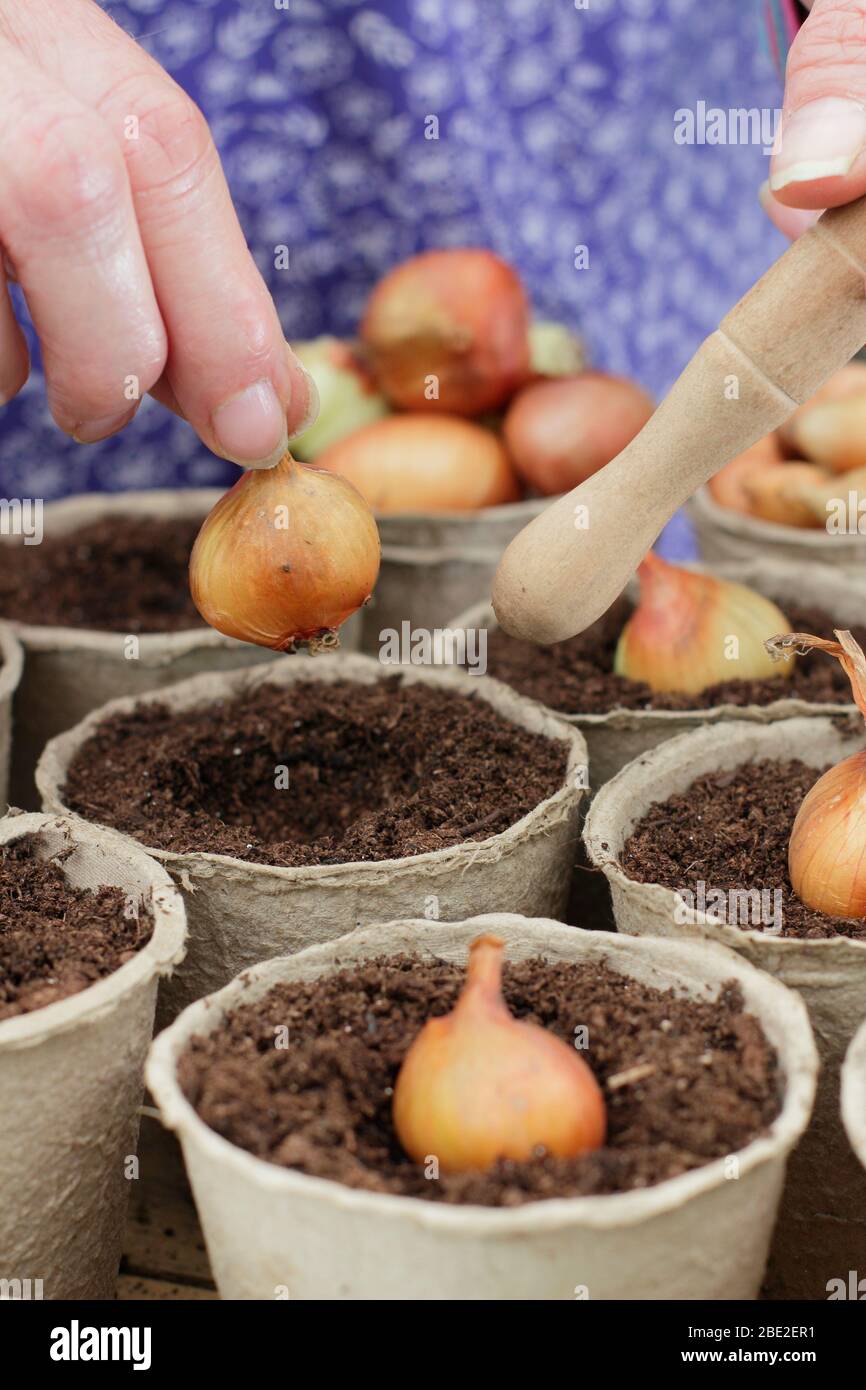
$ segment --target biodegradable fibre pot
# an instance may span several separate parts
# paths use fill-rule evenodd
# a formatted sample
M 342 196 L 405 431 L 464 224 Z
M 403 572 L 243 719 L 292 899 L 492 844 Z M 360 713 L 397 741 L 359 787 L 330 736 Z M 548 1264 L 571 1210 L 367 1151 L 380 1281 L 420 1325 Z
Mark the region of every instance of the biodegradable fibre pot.
M 24 658 L 22 647 L 9 624 L 0 622 L 0 815 L 7 809 L 12 745 L 13 702 L 22 674 Z
M 633 710 L 615 709 L 606 713 L 556 713 L 558 717 L 579 728 L 587 742 L 593 790 L 598 789 L 635 758 L 675 736 L 703 726 L 731 720 L 747 720 L 764 725 L 795 716 L 836 714 L 851 709 L 854 705 L 820 704 L 789 697 L 764 705 L 739 706 L 728 704 L 693 710 Z M 747 585 L 778 604 L 784 612 L 787 604 L 796 603 L 823 608 L 831 612 L 840 625 L 861 623 L 866 609 L 866 568 L 856 577 L 825 566 L 805 566 L 780 560 L 752 560 L 750 564 L 699 566 L 686 566 Z M 499 627 L 491 605 L 485 602 L 472 607 L 446 625 L 451 631 L 472 628 L 492 631 Z M 638 597 L 637 580 L 633 579 L 625 592 L 636 602 Z
M 167 868 L 186 896 L 190 946 L 183 966 L 168 983 L 162 997 L 170 1015 L 230 981 L 238 972 L 262 960 L 337 938 L 356 927 L 392 917 L 436 913 L 440 919 L 457 920 L 489 907 L 555 916 L 564 911 L 578 839 L 579 804 L 585 788 L 587 755 L 583 738 L 544 709 L 497 682 L 448 670 L 400 668 L 404 680 L 482 699 L 509 722 L 563 743 L 569 756 L 562 786 L 515 824 L 482 841 L 469 841 L 441 850 L 390 860 L 288 868 L 255 864 L 212 853 L 175 853 L 144 847 Z M 249 670 L 196 677 L 139 701 L 127 699 L 112 702 L 48 744 L 37 769 L 37 781 L 46 810 L 63 811 L 63 793 L 69 763 L 105 717 L 156 701 L 181 711 L 248 693 L 268 685 L 287 686 L 313 678 L 327 684 L 344 681 L 372 684 L 394 671 L 365 656 L 317 657 L 314 669 L 293 659 Z
M 844 1126 L 852 1147 L 862 1165 L 866 1170 L 866 1021 L 864 1021 L 850 1044 L 842 1069 L 841 1084 L 841 1101 Z M 866 1275 L 865 1261 L 857 1270 L 862 1275 Z M 864 1235 L 863 1252 L 866 1256 L 866 1235 Z M 841 1278 L 847 1271 L 840 1271 Z
M 696 533 L 701 559 L 711 565 L 749 561 L 760 556 L 810 567 L 821 563 L 846 571 L 852 576 L 862 576 L 866 563 L 866 534 L 830 534 L 824 529 L 799 528 L 766 521 L 739 513 L 716 503 L 708 487 L 704 485 L 689 501 L 687 508 Z M 842 473 L 839 477 L 839 496 L 845 498 L 849 489 Z
M 446 627 L 451 614 L 476 602 L 488 593 L 502 551 L 490 547 L 440 548 L 385 546 L 383 550 L 379 576 L 372 598 L 361 612 L 362 630 L 360 645 L 365 654 L 378 655 L 389 631 L 402 632 L 404 622 L 414 631 L 420 629 L 430 632 Z
M 182 898 L 164 870 L 147 853 L 114 833 L 90 828 L 79 820 L 29 813 L 11 815 L 0 822 L 0 845 L 37 832 L 48 855 L 64 854 L 63 870 L 72 887 L 118 886 L 134 901 L 149 904 L 155 921 L 152 938 L 134 957 L 110 975 L 73 996 L 25 1014 L 0 1021 L 0 1162 L 0 1279 L 41 1281 L 45 1299 L 111 1299 L 114 1295 L 131 1173 L 129 1166 L 136 1149 L 145 1057 L 152 1034 L 158 981 L 182 958 L 186 931 Z
M 379 651 L 379 632 L 390 627 L 399 630 L 403 620 L 429 630 L 445 624 L 450 615 L 487 596 L 503 550 L 513 537 L 553 499 L 542 497 L 460 513 L 409 513 L 376 517 L 382 544 L 382 563 L 372 602 L 364 612 L 361 648 L 370 654 Z
M 737 721 L 709 727 L 673 739 L 631 763 L 597 794 L 585 822 L 584 840 L 590 863 L 603 870 L 609 881 L 617 930 L 627 934 L 711 940 L 733 950 L 801 994 L 809 1013 L 822 1065 L 813 1121 L 792 1160 L 771 1266 L 771 1289 L 777 1297 L 825 1298 L 827 1281 L 866 1258 L 866 1174 L 855 1160 L 842 1129 L 839 1110 L 839 1072 L 850 1039 L 866 1016 L 866 941 L 838 937 L 827 939 L 784 938 L 724 922 L 714 915 L 689 908 L 672 888 L 630 880 L 621 868 L 621 853 L 633 830 L 652 805 L 686 791 L 695 780 L 710 772 L 729 770 L 752 760 L 801 761 L 820 770 L 863 748 L 863 732 L 846 733 L 836 720 L 826 718 L 792 718 L 768 725 Z
M 461 512 L 377 514 L 376 518 L 383 547 L 392 546 L 411 549 L 448 550 L 458 554 L 473 548 L 501 550 L 525 525 L 556 499 L 550 497 L 533 497 L 521 501 Z
M 32 777 L 39 756 L 48 739 L 75 724 L 93 709 L 114 698 L 160 689 L 202 671 L 234 669 L 267 661 L 270 654 L 262 648 L 230 638 L 205 625 L 187 630 L 137 635 L 133 644 L 125 633 L 78 628 L 11 623 L 25 650 L 24 669 L 14 707 L 15 731 L 10 795 L 14 804 L 32 808 L 38 804 Z M 43 521 L 45 536 L 65 534 L 106 517 L 134 514 L 159 519 L 204 518 L 223 494 L 221 489 L 170 489 L 109 494 L 84 494 L 45 505 Z M 361 624 L 352 621 L 341 632 L 342 645 L 348 650 L 359 645 Z
M 739 958 L 711 944 L 615 937 L 510 914 L 490 914 L 451 924 L 412 920 L 371 927 L 290 957 L 262 963 L 213 996 L 193 1005 L 153 1043 L 146 1076 L 166 1124 L 180 1138 L 218 1287 L 224 1299 L 273 1299 L 282 1285 L 292 1298 L 326 1300 L 402 1300 L 747 1299 L 758 1293 L 789 1152 L 807 1123 L 814 1095 L 816 1054 L 802 1000 Z M 254 1001 L 280 982 L 313 980 L 373 957 L 408 952 L 465 964 L 471 940 L 487 930 L 504 939 L 510 961 L 542 956 L 549 961 L 598 962 L 648 984 L 705 1000 L 734 978 L 778 1054 L 784 1089 L 782 1110 L 769 1131 L 736 1154 L 738 1181 L 730 1181 L 730 1157 L 649 1188 L 611 1195 L 541 1200 L 513 1209 L 456 1206 L 354 1189 L 270 1164 L 229 1143 L 204 1124 L 177 1086 L 176 1064 L 192 1036 L 210 1033 L 236 1006 Z

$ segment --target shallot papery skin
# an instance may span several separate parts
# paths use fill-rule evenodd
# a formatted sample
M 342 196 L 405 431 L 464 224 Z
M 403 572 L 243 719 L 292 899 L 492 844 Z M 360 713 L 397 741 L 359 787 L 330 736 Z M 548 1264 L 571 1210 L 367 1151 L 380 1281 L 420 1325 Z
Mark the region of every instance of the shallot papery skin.
M 228 636 L 277 650 L 288 650 L 301 641 L 319 642 L 331 636 L 370 597 L 378 575 L 380 552 L 378 530 L 370 508 L 351 483 L 338 476 L 298 463 L 287 454 L 273 469 L 248 471 L 216 505 L 199 531 L 190 560 L 190 585 L 193 601 L 206 622 Z
M 697 694 L 714 685 L 733 680 L 759 680 L 793 674 L 792 662 L 780 667 L 764 646 L 771 635 L 789 631 L 790 624 L 776 605 L 759 593 L 740 584 L 670 564 L 651 552 L 639 568 L 640 600 L 620 636 L 613 668 L 617 674 L 645 683 L 654 691 Z
M 484 1171 L 501 1159 L 526 1161 L 543 1154 L 570 1158 L 597 1148 L 605 1141 L 606 1111 L 602 1093 L 588 1065 L 573 1048 L 542 1027 L 512 1017 L 501 995 L 503 941 L 487 933 L 472 943 L 466 983 L 452 1013 L 428 1021 L 409 1048 L 396 1081 L 393 1102 L 395 1131 L 406 1153 L 419 1164 L 435 1159 L 442 1172 Z

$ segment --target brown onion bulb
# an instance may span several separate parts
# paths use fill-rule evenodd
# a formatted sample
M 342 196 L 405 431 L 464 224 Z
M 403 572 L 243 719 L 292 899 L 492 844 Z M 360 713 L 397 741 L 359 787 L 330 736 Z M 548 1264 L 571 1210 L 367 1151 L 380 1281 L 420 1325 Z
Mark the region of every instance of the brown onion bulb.
M 790 436 L 801 455 L 844 477 L 847 472 L 866 467 L 866 389 L 862 394 L 816 404 L 807 411 L 804 407 Z
M 849 756 L 818 778 L 801 803 L 790 835 L 788 861 L 790 881 L 795 893 L 809 908 L 836 917 L 851 919 L 866 918 L 866 749 Z M 803 633 L 791 633 L 773 638 L 766 646 L 776 658 L 792 652 L 823 651 L 837 658 L 851 681 L 853 698 L 866 719 L 866 657 L 849 630 L 835 630 L 836 642 Z
M 776 434 L 771 434 L 762 439 L 720 469 L 708 482 L 708 489 L 714 501 L 721 506 L 745 514 L 750 514 L 749 498 L 745 489 L 751 475 L 783 461 Z
M 833 413 L 824 417 L 820 408 L 826 405 L 866 396 L 866 361 L 854 360 L 835 373 L 780 426 L 777 433 L 785 453 L 791 457 L 803 457 L 843 471 L 850 467 L 860 466 L 861 458 L 850 464 L 844 456 L 844 450 L 837 454 L 834 437 L 845 432 L 832 430 Z M 818 453 L 812 453 L 812 444 L 818 449 Z M 826 452 L 830 453 L 828 457 L 821 456 Z
M 468 511 L 514 501 L 520 497 L 520 487 L 504 446 L 493 432 L 463 418 L 405 413 L 371 424 L 338 441 L 317 458 L 317 466 L 349 479 L 378 515 Z
M 358 429 L 390 414 L 388 403 L 378 391 L 372 376 L 350 342 L 325 335 L 313 340 L 293 344 L 293 350 L 315 383 L 319 399 L 319 411 L 313 423 L 292 441 L 292 448 L 297 458 L 314 463 L 320 454 L 332 444 Z
M 326 645 L 341 624 L 369 598 L 379 573 L 380 549 L 377 527 L 368 505 L 348 481 L 297 462 L 287 453 L 273 469 L 248 471 L 217 503 L 199 531 L 190 560 L 190 588 L 194 603 L 206 622 L 226 635 L 277 650 L 289 650 L 300 641 Z
M 825 482 L 829 475 L 816 465 L 800 461 L 792 461 L 754 470 L 743 477 L 742 484 L 750 515 L 772 523 L 804 529 L 819 527 L 821 523 L 814 510 L 804 498 L 804 494 Z
M 568 1158 L 600 1147 L 606 1135 L 606 1113 L 603 1095 L 589 1067 L 573 1048 L 535 1023 L 514 1020 L 501 995 L 503 941 L 487 933 L 471 943 L 466 982 L 455 1007 L 449 1014 L 429 1020 L 411 1044 L 398 1075 L 393 1098 L 393 1117 L 397 1136 L 408 1155 L 419 1163 L 435 1156 L 443 1173 L 487 1169 L 502 1157 L 524 1162 L 541 1152 Z
M 361 326 L 361 337 L 367 349 L 379 386 L 393 403 L 405 409 L 471 415 L 496 409 L 527 379 L 530 367 L 528 302 L 516 270 L 486 248 L 459 248 L 425 252 L 398 265 L 377 284 L 368 301 Z
M 654 408 L 652 400 L 635 382 L 597 371 L 588 371 L 578 375 L 534 382 L 523 389 L 510 405 L 503 425 L 503 438 L 518 473 L 530 487 L 544 496 L 568 492 L 600 469 L 626 447 L 652 415 Z
M 621 633 L 614 660 L 615 673 L 646 684 L 654 691 L 696 694 L 729 680 L 760 680 L 793 673 L 792 663 L 780 670 L 764 646 L 769 637 L 790 629 L 785 616 L 772 601 L 744 585 L 711 575 L 695 573 L 669 563 L 651 551 L 639 568 L 640 600 Z

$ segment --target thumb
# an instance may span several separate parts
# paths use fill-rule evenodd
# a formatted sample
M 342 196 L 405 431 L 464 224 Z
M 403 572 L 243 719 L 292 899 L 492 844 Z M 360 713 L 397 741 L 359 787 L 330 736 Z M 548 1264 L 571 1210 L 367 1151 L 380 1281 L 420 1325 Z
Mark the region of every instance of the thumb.
M 866 0 L 815 0 L 812 11 L 794 40 L 788 55 L 783 115 L 771 163 L 770 190 L 779 203 L 801 208 L 821 208 L 843 204 L 866 193 Z

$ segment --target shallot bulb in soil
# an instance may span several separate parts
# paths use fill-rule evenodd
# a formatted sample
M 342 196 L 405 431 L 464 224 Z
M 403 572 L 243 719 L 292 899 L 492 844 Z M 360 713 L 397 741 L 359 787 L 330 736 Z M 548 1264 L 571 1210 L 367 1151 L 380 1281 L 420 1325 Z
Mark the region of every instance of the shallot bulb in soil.
M 194 603 L 206 622 L 228 636 L 283 652 L 304 641 L 313 647 L 336 645 L 335 631 L 370 597 L 378 574 L 380 555 L 378 531 L 370 508 L 353 486 L 344 479 L 299 463 L 288 454 L 272 469 L 248 471 L 215 506 L 200 530 L 190 558 L 190 588 Z
M 848 757 L 822 775 L 806 794 L 796 816 L 789 842 L 788 873 L 795 893 L 810 908 L 834 917 L 857 919 L 866 917 L 866 749 Z M 855 702 L 866 719 L 866 657 L 849 630 L 835 630 L 836 642 L 803 633 L 790 633 L 772 638 L 767 648 L 777 659 L 792 652 L 823 651 L 837 658 L 850 679 Z
M 412 410 L 474 415 L 497 409 L 527 379 L 530 370 L 529 317 L 527 297 L 515 269 L 487 249 L 458 248 L 425 252 L 398 265 L 377 284 L 368 301 L 360 329 L 379 386 L 394 405 Z
M 697 574 L 671 564 L 651 551 L 638 570 L 640 599 L 620 637 L 614 660 L 614 673 L 648 684 L 653 691 L 697 694 L 717 684 L 734 680 L 759 680 L 792 673 L 793 665 L 780 668 L 765 648 L 767 637 L 790 629 L 786 618 L 774 603 L 744 585 L 705 574 Z
M 317 458 L 318 466 L 348 479 L 379 515 L 469 511 L 519 500 L 520 487 L 504 446 L 492 431 L 462 418 L 405 413 L 377 422 L 339 441 Z
M 568 1158 L 596 1149 L 605 1141 L 607 1115 L 601 1090 L 586 1062 L 565 1042 L 531 1022 L 514 1020 L 501 996 L 503 941 L 488 933 L 472 942 L 466 982 L 452 1013 L 428 1020 L 409 1048 L 397 1079 L 393 1100 L 393 1118 L 397 1135 L 407 1155 L 420 1164 L 435 1156 L 442 1172 L 484 1171 L 501 1159 L 525 1161 L 541 1153 Z

